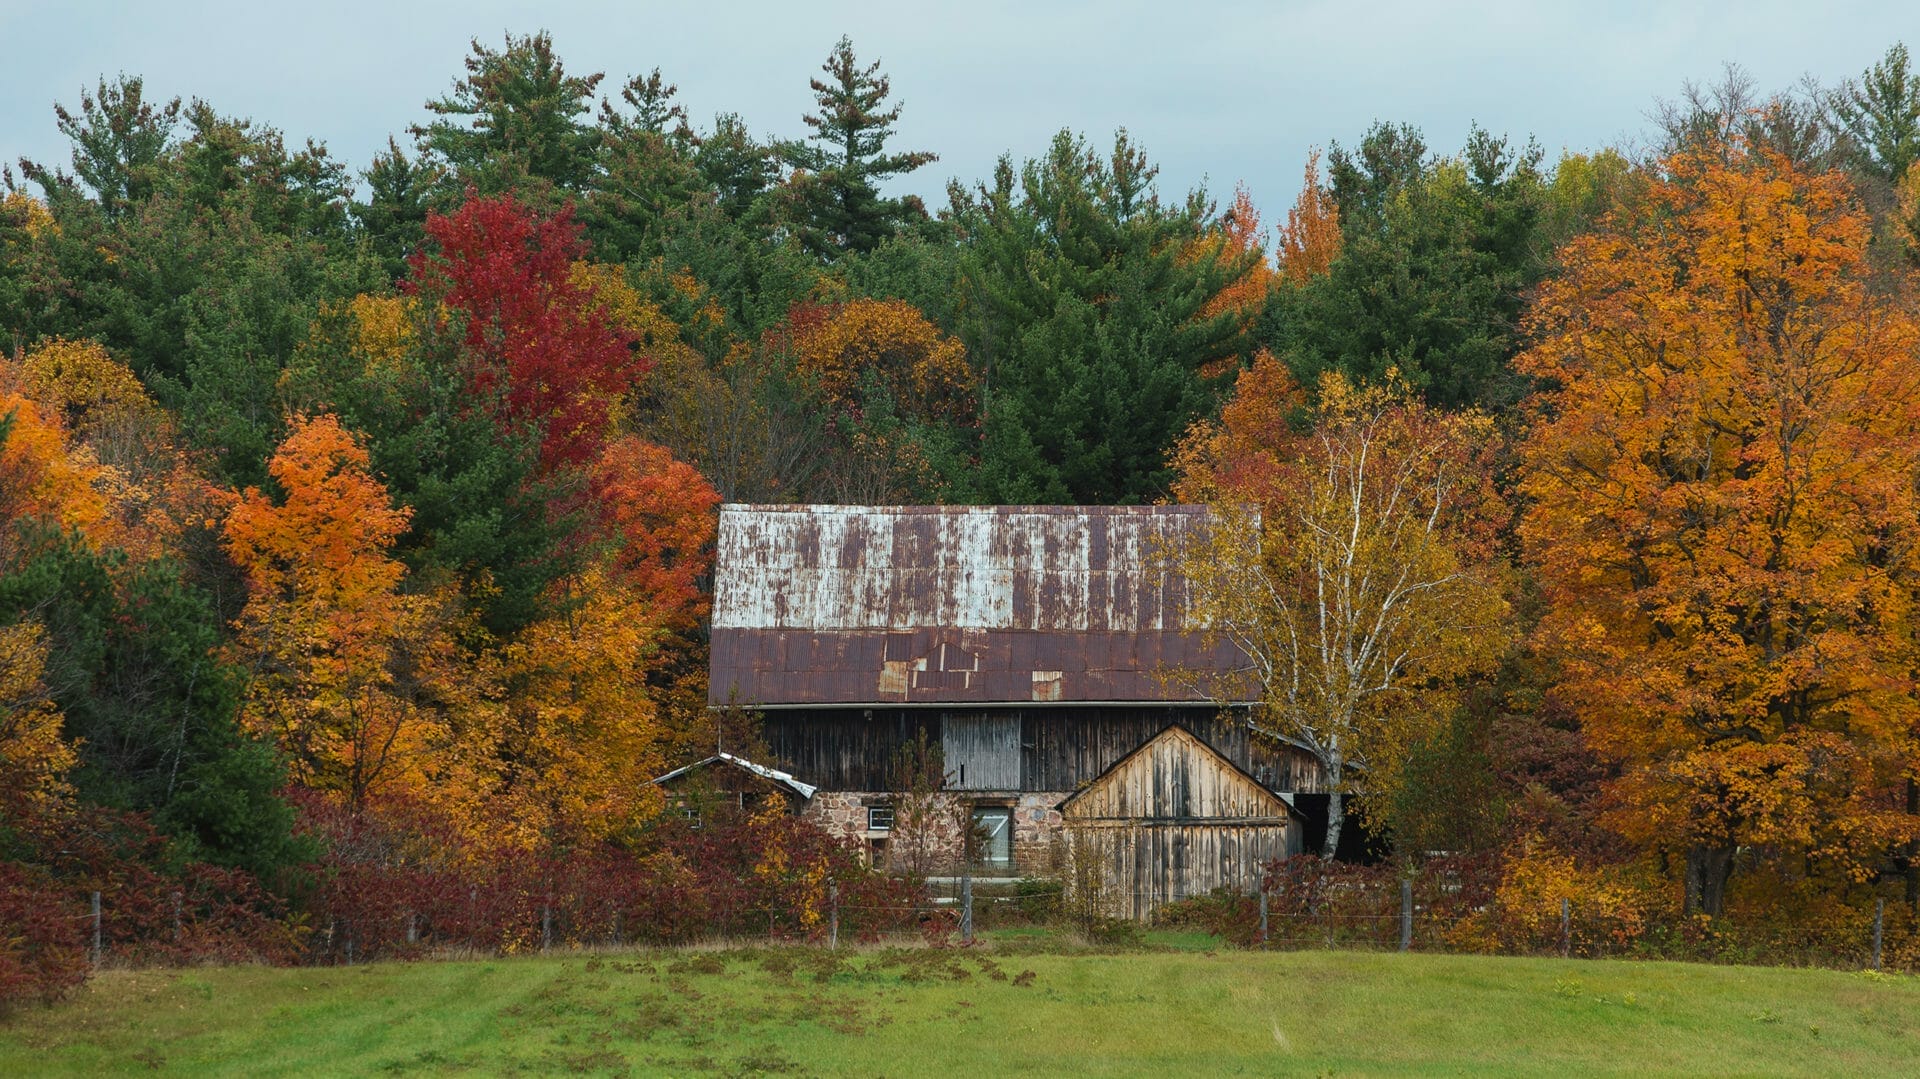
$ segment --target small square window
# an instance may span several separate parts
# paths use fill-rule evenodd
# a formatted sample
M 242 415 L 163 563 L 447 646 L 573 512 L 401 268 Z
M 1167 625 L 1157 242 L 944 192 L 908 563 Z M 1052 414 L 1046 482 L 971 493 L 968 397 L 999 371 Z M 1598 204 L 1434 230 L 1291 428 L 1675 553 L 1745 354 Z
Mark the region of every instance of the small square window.
M 993 868 L 1009 868 L 1012 863 L 1012 812 L 1009 806 L 977 806 L 971 813 L 976 864 Z
M 895 811 L 893 806 L 869 806 L 868 811 L 868 831 L 889 831 L 893 828 Z

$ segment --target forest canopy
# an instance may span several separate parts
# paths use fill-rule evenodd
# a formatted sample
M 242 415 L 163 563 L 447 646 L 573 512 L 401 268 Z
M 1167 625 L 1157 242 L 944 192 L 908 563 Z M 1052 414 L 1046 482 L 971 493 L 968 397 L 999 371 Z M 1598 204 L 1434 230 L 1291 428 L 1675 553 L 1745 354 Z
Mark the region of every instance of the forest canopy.
M 0 852 L 15 880 L 71 890 L 79 877 L 51 837 L 87 813 L 152 832 L 154 872 L 235 871 L 296 904 L 319 866 L 641 846 L 660 805 L 642 781 L 708 751 L 728 716 L 707 710 L 705 626 L 716 507 L 722 502 L 1134 504 L 1183 499 L 1262 508 L 1260 531 L 1227 552 L 1218 617 L 1352 634 L 1373 611 L 1304 612 L 1302 584 L 1369 572 L 1432 581 L 1444 604 L 1404 613 L 1409 661 L 1339 668 L 1268 641 L 1276 667 L 1266 711 L 1280 734 L 1315 745 L 1348 738 L 1330 775 L 1401 858 L 1437 850 L 1488 853 L 1521 882 L 1549 866 L 1576 885 L 1698 913 L 1842 917 L 1887 885 L 1920 908 L 1920 542 L 1920 87 L 1904 45 L 1844 84 L 1768 93 L 1735 67 L 1663 104 L 1643 145 L 1548 153 L 1527 133 L 1427 132 L 1392 121 L 1327 136 L 1284 219 L 1264 221 L 1244 191 L 1164 190 L 1150 149 L 1128 132 L 1062 132 L 948 188 L 944 206 L 890 192 L 938 157 L 899 138 L 897 76 L 841 38 L 806 82 L 814 105 L 764 132 L 736 113 L 692 117 L 666 72 L 570 71 L 544 32 L 474 44 L 443 97 L 393 105 L 403 127 L 364 164 L 199 99 L 155 98 L 137 74 L 103 78 L 47 117 L 71 143 L 69 159 L 9 166 L 0 203 Z M 1424 493 L 1411 503 L 1373 487 L 1385 475 Z M 348 841 L 377 825 L 386 848 Z

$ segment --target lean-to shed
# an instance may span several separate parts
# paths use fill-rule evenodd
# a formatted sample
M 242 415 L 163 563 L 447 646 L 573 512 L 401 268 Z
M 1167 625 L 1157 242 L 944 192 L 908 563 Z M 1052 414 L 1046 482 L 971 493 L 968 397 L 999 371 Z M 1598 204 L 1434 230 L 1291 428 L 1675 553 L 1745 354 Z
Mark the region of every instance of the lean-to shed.
M 1075 886 L 1094 890 L 1098 907 L 1113 916 L 1144 918 L 1162 904 L 1223 888 L 1252 891 L 1269 863 L 1301 851 L 1302 824 L 1288 803 L 1193 733 L 1173 725 L 1125 757 L 1060 805 L 1076 866 L 1072 876 Z
M 696 817 L 721 809 L 748 810 L 773 798 L 781 799 L 791 813 L 803 813 L 817 792 L 817 788 L 799 780 L 790 774 L 725 752 L 721 752 L 696 762 L 673 770 L 651 781 L 666 792 L 670 804 L 686 815 Z

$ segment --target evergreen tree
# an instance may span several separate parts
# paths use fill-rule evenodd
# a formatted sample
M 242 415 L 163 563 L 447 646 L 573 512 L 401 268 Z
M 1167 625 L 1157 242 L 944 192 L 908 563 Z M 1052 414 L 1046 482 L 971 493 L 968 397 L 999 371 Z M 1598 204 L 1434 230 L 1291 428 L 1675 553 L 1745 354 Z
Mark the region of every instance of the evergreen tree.
M 1848 81 L 1829 97 L 1834 117 L 1850 142 L 1851 155 L 1856 170 L 1891 184 L 1900 180 L 1920 157 L 1920 81 L 1911 70 L 1908 49 L 1899 42 L 1857 82 Z
M 625 262 L 637 256 L 658 255 L 667 217 L 706 195 L 694 157 L 699 140 L 688 125 L 684 107 L 674 100 L 678 90 L 655 71 L 629 80 L 620 93 L 628 112 L 603 99 L 600 116 L 599 169 L 580 216 L 597 256 L 604 261 Z
M 154 192 L 156 167 L 172 148 L 182 105 L 178 97 L 156 105 L 145 98 L 142 78 L 122 75 L 110 84 L 103 76 L 94 91 L 83 90 L 78 112 L 56 104 L 57 128 L 72 142 L 73 176 L 22 160 L 26 177 L 42 184 L 53 198 L 61 189 L 74 190 L 76 181 L 91 191 L 103 214 L 112 221 Z
M 443 119 L 410 129 L 422 149 L 449 163 L 455 181 L 489 194 L 530 185 L 555 189 L 561 195 L 580 192 L 591 185 L 601 132 L 587 121 L 602 74 L 568 76 L 545 31 L 525 37 L 506 35 L 504 48 L 496 52 L 473 39 L 465 77 L 455 82 L 450 95 L 427 103 L 427 109 Z
M 424 158 L 410 160 L 394 140 L 389 137 L 387 153 L 377 155 L 362 175 L 368 185 L 368 201 L 351 206 L 352 214 L 370 250 L 390 279 L 399 280 L 407 274 L 407 259 L 419 248 L 424 236 L 424 224 L 431 207 L 430 200 L 443 172 Z
M 820 111 L 802 117 L 813 131 L 808 142 L 783 142 L 779 151 L 786 164 L 801 171 L 793 186 L 793 216 L 805 245 L 827 258 L 844 251 L 868 252 L 910 217 L 925 215 L 917 199 L 891 199 L 881 196 L 877 185 L 891 177 L 905 174 L 938 159 L 930 152 L 885 153 L 885 146 L 902 111 L 899 103 L 887 108 L 891 80 L 879 72 L 879 62 L 860 67 L 849 38 L 841 37 L 821 70 L 828 78 L 809 81 Z
M 1407 126 L 1377 125 L 1352 152 L 1336 145 L 1330 153 L 1330 182 L 1339 213 L 1341 248 L 1326 274 L 1280 288 L 1263 324 L 1262 337 L 1304 386 L 1315 386 L 1322 372 L 1336 370 L 1358 383 L 1377 383 L 1392 368 L 1436 405 L 1504 408 L 1525 394 L 1525 381 L 1510 370 L 1524 293 L 1546 273 L 1541 237 L 1547 203 L 1538 147 L 1531 144 L 1516 152 L 1507 142 L 1476 128 L 1460 157 L 1431 160 L 1418 132 Z
M 753 138 L 741 118 L 735 113 L 720 113 L 715 119 L 712 131 L 700 140 L 693 158 L 706 186 L 715 193 L 720 207 L 729 218 L 740 221 L 778 179 L 779 163 L 773 148 Z
M 65 734 L 78 745 L 80 766 L 74 778 L 82 797 L 97 804 L 150 813 L 186 855 L 265 872 L 286 864 L 299 854 L 291 836 L 292 810 L 277 797 L 285 775 L 272 751 L 242 734 L 237 725 L 238 675 L 213 656 L 219 640 L 218 621 L 204 596 L 183 582 L 176 568 L 164 562 L 130 566 L 116 549 L 97 554 L 75 535 L 35 522 L 17 522 L 15 558 L 0 568 L 0 625 L 31 616 L 46 627 L 51 639 L 47 685 L 65 718 Z
M 1217 401 L 1220 374 L 1229 374 L 1245 343 L 1241 310 L 1209 310 L 1216 297 L 1246 272 L 1259 252 L 1231 252 L 1221 245 L 1202 243 L 1219 224 L 1199 192 L 1178 205 L 1163 205 L 1154 189 L 1155 170 L 1123 130 L 1106 156 L 1063 130 L 1044 158 L 1028 162 L 1016 173 L 1010 159 L 1001 159 L 992 184 L 972 193 L 952 188 L 953 214 L 967 248 L 961 282 L 969 314 L 964 334 L 986 383 L 984 437 L 974 494 L 986 502 L 1146 502 L 1164 494 L 1170 476 L 1166 456 L 1178 436 Z

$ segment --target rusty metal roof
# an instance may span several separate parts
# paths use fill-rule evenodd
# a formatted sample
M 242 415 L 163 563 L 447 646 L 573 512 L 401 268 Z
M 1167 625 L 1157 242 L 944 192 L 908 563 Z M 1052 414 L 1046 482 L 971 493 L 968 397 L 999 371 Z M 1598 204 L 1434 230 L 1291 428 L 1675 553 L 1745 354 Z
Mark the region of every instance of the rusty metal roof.
M 1203 672 L 1215 680 L 1246 666 L 1245 656 L 1228 643 L 1206 644 L 1184 624 L 1184 580 L 1160 568 L 1160 557 L 1207 520 L 1205 507 L 895 507 L 727 505 L 720 512 L 713 615 L 710 700 L 754 705 L 1151 702 L 1207 698 L 1169 675 L 1176 670 Z

